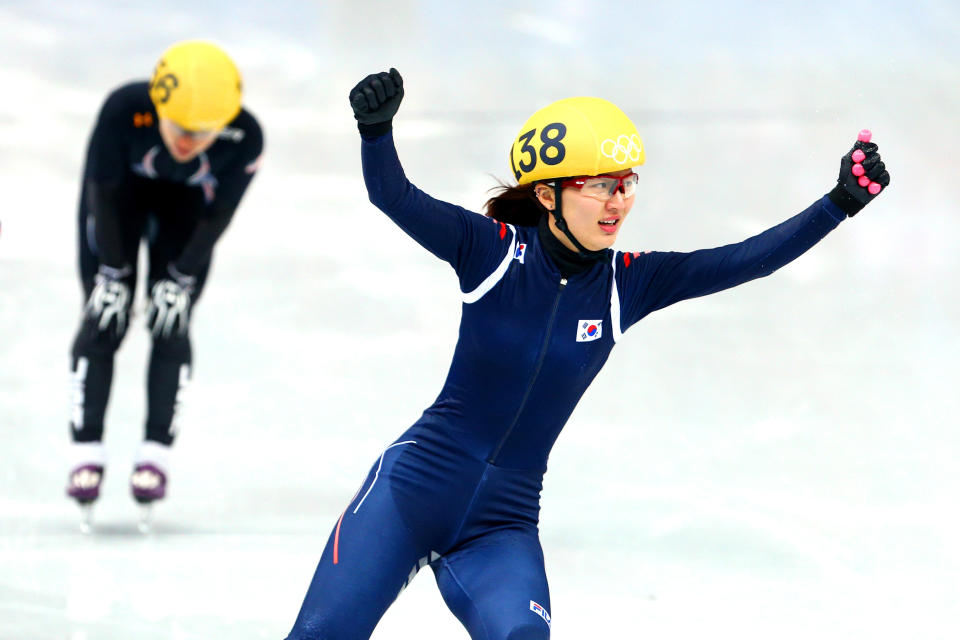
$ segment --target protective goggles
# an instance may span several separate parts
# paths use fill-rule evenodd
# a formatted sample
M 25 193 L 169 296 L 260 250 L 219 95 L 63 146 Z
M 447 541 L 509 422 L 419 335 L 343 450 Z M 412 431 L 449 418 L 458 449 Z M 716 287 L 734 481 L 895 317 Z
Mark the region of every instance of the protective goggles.
M 560 186 L 579 189 L 583 195 L 603 201 L 610 200 L 619 189 L 625 199 L 634 195 L 638 182 L 639 176 L 634 171 L 624 176 L 615 176 L 606 174 L 595 176 L 585 176 L 566 179 L 560 181 Z
M 170 119 L 169 125 L 176 137 L 186 137 L 197 143 L 201 143 L 214 137 L 218 134 L 218 130 L 192 130 L 184 128 L 171 120 Z

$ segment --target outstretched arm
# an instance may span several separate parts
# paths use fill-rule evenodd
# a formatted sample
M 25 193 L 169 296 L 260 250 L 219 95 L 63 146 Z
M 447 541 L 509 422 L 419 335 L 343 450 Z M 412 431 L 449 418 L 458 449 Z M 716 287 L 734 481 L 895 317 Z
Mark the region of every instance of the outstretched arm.
M 842 159 L 838 183 L 832 191 L 792 218 L 756 236 L 735 244 L 687 253 L 671 252 L 651 252 L 637 255 L 625 254 L 618 256 L 618 286 L 621 292 L 622 320 L 623 330 L 649 313 L 681 300 L 707 295 L 768 275 L 797 258 L 817 243 L 847 217 L 857 213 L 889 184 L 889 175 L 866 131 L 861 133 L 861 138 Z

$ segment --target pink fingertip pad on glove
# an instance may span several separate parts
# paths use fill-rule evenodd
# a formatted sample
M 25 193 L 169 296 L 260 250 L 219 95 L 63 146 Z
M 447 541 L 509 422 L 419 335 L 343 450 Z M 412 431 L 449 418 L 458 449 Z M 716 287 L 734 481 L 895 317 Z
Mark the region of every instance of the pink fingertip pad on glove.
M 865 173 L 864 167 L 860 163 L 853 165 L 852 170 L 852 175 L 859 177 L 864 175 Z
M 856 163 L 861 163 L 866 157 L 863 151 L 857 148 L 852 154 L 852 160 Z
M 872 132 L 868 129 L 864 129 L 859 132 L 858 137 L 858 141 L 866 143 L 870 142 L 872 136 Z
M 868 187 L 868 186 L 871 182 L 871 180 L 866 176 L 864 175 L 858 178 L 858 184 L 862 187 Z
M 879 183 L 875 182 L 870 182 L 868 188 L 867 187 L 868 192 L 872 195 L 876 195 L 881 191 L 882 187 Z

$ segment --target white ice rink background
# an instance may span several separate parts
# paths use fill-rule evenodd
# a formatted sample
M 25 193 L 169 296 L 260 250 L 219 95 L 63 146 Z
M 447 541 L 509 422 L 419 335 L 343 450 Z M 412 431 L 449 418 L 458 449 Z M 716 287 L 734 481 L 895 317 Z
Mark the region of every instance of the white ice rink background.
M 601 95 L 619 104 L 635 120 L 648 149 L 638 199 L 617 248 L 689 250 L 737 241 L 779 222 L 827 192 L 859 128 L 870 127 L 893 177 L 889 191 L 805 255 L 770 278 L 656 313 L 630 330 L 575 412 L 553 451 L 543 493 L 541 531 L 551 585 L 553 638 L 940 639 L 960 637 L 960 420 L 958 416 L 960 182 L 956 160 L 960 106 L 960 6 L 954 0 L 903 2 L 695 2 L 216 2 L 0 1 L 0 640 L 282 639 L 292 625 L 327 535 L 377 454 L 432 402 L 447 372 L 460 314 L 453 271 L 418 247 L 367 202 L 360 173 L 358 137 L 345 95 L 364 74 L 396 66 L 404 75 L 407 95 L 395 123 L 398 148 L 411 181 L 434 195 L 478 211 L 496 178 L 507 179 L 507 145 L 532 110 L 568 95 Z M 234 56 L 245 76 L 246 103 L 265 127 L 264 164 L 216 252 L 213 272 L 194 320 L 195 381 L 185 402 L 168 499 L 157 507 L 154 533 L 137 534 L 127 478 L 142 430 L 147 336 L 139 315 L 120 352 L 107 422 L 108 467 L 93 536 L 79 535 L 77 508 L 64 497 L 68 435 L 67 355 L 82 301 L 76 270 L 76 203 L 85 144 L 101 100 L 112 87 L 147 74 L 167 44 L 188 37 L 212 37 Z M 373 638 L 466 639 L 425 571 L 388 612 Z

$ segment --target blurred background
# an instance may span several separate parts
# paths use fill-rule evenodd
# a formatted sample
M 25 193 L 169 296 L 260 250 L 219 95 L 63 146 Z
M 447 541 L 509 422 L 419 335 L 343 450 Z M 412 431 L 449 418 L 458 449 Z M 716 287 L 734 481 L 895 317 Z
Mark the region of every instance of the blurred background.
M 399 153 L 411 180 L 429 193 L 478 211 L 498 179 L 508 179 L 508 146 L 529 113 L 561 97 L 598 94 L 622 106 L 642 132 L 647 152 L 637 203 L 616 247 L 622 250 L 689 250 L 739 241 L 787 218 L 832 188 L 840 161 L 862 127 L 871 128 L 892 176 L 891 189 L 805 255 L 770 278 L 661 311 L 630 329 L 575 412 L 553 451 L 543 493 L 541 531 L 551 583 L 553 638 L 744 638 L 954 638 L 960 598 L 958 372 L 960 189 L 955 162 L 960 108 L 960 7 L 955 0 L 779 3 L 761 2 L 454 2 L 399 0 L 388 2 L 63 2 L 1 0 L 0 19 L 0 635 L 3 640 L 283 638 L 292 624 L 329 531 L 381 449 L 413 422 L 440 390 L 453 351 L 460 309 L 456 277 L 368 204 L 360 173 L 359 140 L 346 95 L 364 75 L 396 66 L 405 77 L 406 97 L 394 126 Z M 86 143 L 100 104 L 111 88 L 147 76 L 169 43 L 194 36 L 215 40 L 231 54 L 245 76 L 245 103 L 265 127 L 266 153 L 261 170 L 217 249 L 210 281 L 193 320 L 195 377 L 186 399 L 167 500 L 157 506 L 154 532 L 140 535 L 126 484 L 143 423 L 147 336 L 140 313 L 119 355 L 105 434 L 110 461 L 92 535 L 80 535 L 78 509 L 65 498 L 68 433 L 68 352 L 83 301 L 76 271 L 76 208 Z M 387 613 L 373 638 L 466 639 L 426 571 Z

